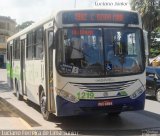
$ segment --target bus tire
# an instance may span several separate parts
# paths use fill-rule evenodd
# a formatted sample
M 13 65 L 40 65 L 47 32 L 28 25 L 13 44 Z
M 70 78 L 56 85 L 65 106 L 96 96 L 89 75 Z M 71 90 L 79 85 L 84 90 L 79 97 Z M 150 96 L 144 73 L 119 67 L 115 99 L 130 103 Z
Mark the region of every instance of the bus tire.
M 110 112 L 109 111 L 108 116 L 115 116 L 115 117 L 120 115 L 122 113 L 120 112 Z
M 51 120 L 51 114 L 47 109 L 46 97 L 44 91 L 41 91 L 40 98 L 40 105 L 41 113 L 44 119 L 48 121 Z
M 21 94 L 20 96 L 18 84 L 16 81 L 16 96 L 18 100 L 22 100 L 23 99 L 22 96 Z
M 156 92 L 156 99 L 159 103 L 160 101 L 160 87 Z

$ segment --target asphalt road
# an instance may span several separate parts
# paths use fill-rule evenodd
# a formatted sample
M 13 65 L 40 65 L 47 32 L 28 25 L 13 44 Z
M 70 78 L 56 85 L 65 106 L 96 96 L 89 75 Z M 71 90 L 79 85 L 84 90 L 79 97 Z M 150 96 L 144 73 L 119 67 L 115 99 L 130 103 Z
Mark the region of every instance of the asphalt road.
M 25 114 L 29 117 L 34 121 L 39 124 L 34 126 L 25 120 L 32 130 L 57 130 L 70 131 L 75 132 L 75 136 L 76 134 L 83 135 L 117 135 L 145 135 L 149 134 L 150 135 L 156 134 L 156 136 L 160 135 L 160 103 L 157 102 L 153 100 L 150 100 L 146 99 L 145 111 L 127 112 L 122 113 L 119 117 L 112 117 L 112 118 L 106 115 L 90 116 L 85 116 L 58 118 L 53 117 L 51 121 L 45 121 L 42 117 L 38 106 L 33 104 L 34 103 L 28 103 L 24 101 L 18 101 L 12 91 L 8 90 L 8 88 L 6 83 L 5 70 L 0 70 L 0 97 L 4 100 L 11 104 L 21 112 Z M 2 116 L 3 116 L 7 115 L 7 119 L 10 115 L 13 117 L 16 117 L 16 119 L 18 115 L 14 114 L 12 114 L 8 111 L 4 109 L 0 109 L 0 125 L 2 121 Z M 21 126 L 17 125 L 18 129 L 22 129 Z

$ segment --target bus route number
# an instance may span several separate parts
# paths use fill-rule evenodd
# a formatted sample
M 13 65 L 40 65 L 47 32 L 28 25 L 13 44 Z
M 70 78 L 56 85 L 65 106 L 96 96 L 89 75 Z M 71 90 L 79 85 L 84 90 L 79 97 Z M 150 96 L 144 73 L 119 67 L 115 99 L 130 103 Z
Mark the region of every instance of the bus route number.
M 93 99 L 94 97 L 94 93 L 92 92 L 78 92 L 77 94 L 77 98 L 80 99 Z

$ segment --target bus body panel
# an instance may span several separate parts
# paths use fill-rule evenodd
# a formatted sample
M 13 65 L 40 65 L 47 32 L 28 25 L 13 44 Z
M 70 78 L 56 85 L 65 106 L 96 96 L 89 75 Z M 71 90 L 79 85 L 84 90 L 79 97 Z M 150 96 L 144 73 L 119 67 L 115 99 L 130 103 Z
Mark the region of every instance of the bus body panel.
M 42 87 L 45 87 L 45 74 L 44 61 L 42 60 L 26 60 L 26 70 L 25 68 L 26 74 L 26 85 L 27 95 L 28 99 L 36 103 L 37 104 L 39 104 L 39 90 L 40 84 Z M 42 88 L 44 89 L 46 88 Z
M 21 83 L 21 79 L 20 76 L 21 78 L 20 67 L 20 60 L 13 60 L 13 68 L 12 66 L 13 72 L 13 89 L 15 92 L 17 88 L 15 87 L 18 87 L 18 89 L 20 93 L 21 94 L 22 94 L 21 90 L 21 86 L 20 81 Z M 18 86 L 16 86 L 17 84 Z
M 96 78 L 77 78 L 73 77 L 68 80 L 69 79 L 65 77 L 61 77 L 58 73 L 55 78 L 56 80 L 56 84 L 54 91 L 55 89 L 57 95 L 56 96 L 56 105 L 57 111 L 56 115 L 59 116 L 66 116 L 79 115 L 90 114 L 99 113 L 120 112 L 127 111 L 142 110 L 144 109 L 145 101 L 145 89 L 146 91 L 145 84 L 145 75 L 144 73 L 137 75 L 121 77 Z M 93 91 L 88 87 L 87 89 L 86 86 L 88 85 L 93 87 L 94 86 L 98 87 L 98 85 L 105 86 L 106 85 L 113 88 L 114 87 L 115 91 L 110 92 L 102 90 L 97 90 L 97 92 L 94 92 L 94 96 L 98 98 L 92 98 L 88 97 L 89 93 Z M 81 100 L 81 97 L 78 101 L 74 102 L 69 101 L 59 94 L 59 90 L 66 92 L 76 97 L 77 98 L 79 97 L 79 93 L 84 96 Z M 113 86 L 118 84 L 119 83 L 124 83 L 127 82 L 134 82 L 122 90 L 118 88 L 119 86 L 116 88 Z M 141 88 L 142 90 L 139 96 L 135 99 L 133 99 L 129 98 L 137 91 Z M 111 101 L 111 105 L 104 104 L 106 103 L 110 103 Z M 98 103 L 102 104 L 102 106 L 98 106 Z
M 69 102 L 61 97 L 59 96 L 58 95 L 56 99 L 57 107 L 57 115 L 60 116 L 68 116 L 81 115 L 92 114 L 107 113 L 118 112 L 131 111 L 142 110 L 144 109 L 145 101 L 145 92 L 138 97 L 138 98 L 133 100 L 128 97 L 116 99 L 112 99 L 94 100 L 80 100 L 79 102 L 75 103 Z

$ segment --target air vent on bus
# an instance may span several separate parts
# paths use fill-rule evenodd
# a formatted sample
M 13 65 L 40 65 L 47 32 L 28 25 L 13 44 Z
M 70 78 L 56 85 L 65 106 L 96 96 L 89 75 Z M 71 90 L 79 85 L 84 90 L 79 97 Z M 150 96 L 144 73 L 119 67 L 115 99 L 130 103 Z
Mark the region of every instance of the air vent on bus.
M 79 87 L 79 88 L 89 92 L 89 91 L 96 92 L 106 92 L 115 91 L 119 91 L 123 90 L 136 82 L 136 80 L 132 80 L 132 81 L 117 82 L 111 83 L 81 83 L 83 84 L 77 83 L 70 83 L 73 85 Z

